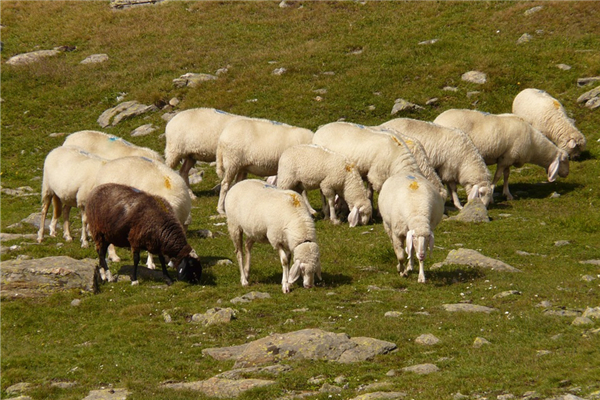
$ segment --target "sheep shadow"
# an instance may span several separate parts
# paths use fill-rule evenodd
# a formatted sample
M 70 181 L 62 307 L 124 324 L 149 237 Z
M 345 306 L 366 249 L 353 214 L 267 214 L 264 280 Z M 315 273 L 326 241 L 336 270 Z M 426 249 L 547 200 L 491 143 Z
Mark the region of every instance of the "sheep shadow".
M 481 268 L 473 267 L 466 268 L 459 268 L 450 270 L 434 269 L 425 270 L 427 281 L 438 287 L 446 286 L 450 286 L 454 284 L 468 282 L 485 278 L 485 274 Z
M 333 288 L 345 285 L 349 285 L 352 284 L 353 280 L 351 276 L 342 274 L 334 274 L 325 272 L 321 272 L 322 278 L 320 281 L 315 274 L 315 287 L 324 287 Z M 261 283 L 276 284 L 281 285 L 282 273 L 274 273 L 261 280 Z M 302 285 L 302 276 L 294 283 L 301 287 Z
M 552 183 L 548 182 L 542 182 L 533 184 L 521 183 L 510 183 L 510 190 L 516 200 L 523 199 L 545 199 L 550 197 L 555 192 L 563 195 L 582 188 L 583 185 L 576 183 L 557 181 Z M 500 199 L 506 200 L 503 195 Z
M 158 283 L 165 283 L 161 267 L 158 264 L 155 270 L 142 265 L 139 265 L 137 271 L 138 279 L 142 281 L 150 281 Z M 212 271 L 207 270 L 208 264 L 201 258 L 202 270 L 202 274 L 200 280 L 197 285 L 216 286 L 216 279 Z M 118 271 L 119 281 L 129 279 L 131 279 L 134 267 L 133 265 L 122 265 Z M 167 267 L 168 275 L 177 283 L 177 271 L 173 268 Z M 126 276 L 126 279 L 122 278 Z

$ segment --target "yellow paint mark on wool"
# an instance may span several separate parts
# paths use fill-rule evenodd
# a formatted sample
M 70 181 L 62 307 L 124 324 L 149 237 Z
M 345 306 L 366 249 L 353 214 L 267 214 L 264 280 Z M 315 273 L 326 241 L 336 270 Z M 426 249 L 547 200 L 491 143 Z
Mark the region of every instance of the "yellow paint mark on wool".
M 560 109 L 561 106 L 560 103 L 556 100 L 553 101 L 554 106 L 556 109 Z
M 390 135 L 393 140 L 398 146 L 402 146 L 402 143 L 400 142 L 398 138 L 393 135 Z
M 354 168 L 356 166 L 352 163 L 353 164 L 347 164 L 346 163 L 345 168 L 347 172 L 351 172 Z
M 171 184 L 171 179 L 169 177 L 165 176 L 164 178 L 165 184 L 166 189 L 171 189 L 172 185 Z
M 300 207 L 301 205 L 301 201 L 298 195 L 296 194 L 290 194 L 290 196 L 292 200 L 292 205 L 295 207 Z
M 417 190 L 419 187 L 419 185 L 417 181 L 413 181 L 409 186 L 409 188 L 413 190 Z

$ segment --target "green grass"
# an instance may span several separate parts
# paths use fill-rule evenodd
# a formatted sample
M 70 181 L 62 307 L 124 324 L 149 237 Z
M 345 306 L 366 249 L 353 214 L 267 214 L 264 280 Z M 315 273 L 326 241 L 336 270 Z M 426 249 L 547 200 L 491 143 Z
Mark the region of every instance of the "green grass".
M 477 225 L 443 221 L 436 231 L 436 250 L 426 265 L 443 260 L 449 251 L 462 245 L 520 268 L 522 273 L 508 274 L 453 265 L 426 271 L 428 284 L 418 284 L 415 273 L 405 280 L 396 275 L 394 253 L 380 222 L 364 227 L 334 226 L 318 218 L 316 223 L 325 280 L 311 291 L 296 286 L 287 296 L 280 293 L 281 267 L 270 245 L 255 245 L 249 288 L 241 288 L 237 265 L 206 267 L 200 287 L 177 282 L 169 289 L 160 282 L 144 281 L 136 288 L 125 282 L 104 285 L 99 294 L 63 293 L 44 298 L 2 302 L 1 393 L 16 382 L 31 382 L 33 399 L 82 399 L 91 390 L 110 385 L 129 388 L 132 399 L 205 399 L 198 393 L 161 389 L 161 382 L 204 380 L 232 367 L 233 362 L 218 362 L 202 356 L 201 349 L 239 344 L 273 333 L 315 328 L 394 341 L 399 351 L 356 365 L 294 361 L 294 370 L 279 377 L 276 385 L 243 394 L 242 399 L 278 398 L 287 390 L 317 390 L 321 386 L 307 383 L 312 376 L 324 375 L 330 384 L 338 375 L 346 375 L 349 387 L 340 397 L 356 398 L 358 386 L 382 381 L 416 399 L 452 398 L 454 392 L 491 398 L 507 392 L 519 396 L 532 389 L 547 397 L 579 387 L 582 396 L 599 390 L 600 336 L 571 325 L 572 318 L 546 316 L 537 304 L 547 299 L 557 308 L 581 309 L 600 306 L 599 281 L 581 281 L 583 275 L 599 276 L 599 267 L 578 261 L 600 258 L 600 120 L 597 112 L 578 106 L 576 98 L 591 87 L 577 88 L 576 78 L 600 75 L 600 8 L 592 2 L 293 2 L 291 8 L 279 8 L 277 2 L 171 2 L 113 12 L 107 2 L 1 2 L 2 62 L 15 54 L 69 44 L 78 48 L 32 65 L 18 67 L 1 64 L 1 176 L 3 189 L 30 186 L 39 192 L 44 157 L 65 139 L 48 134 L 100 128 L 95 121 L 124 92 L 127 100 L 163 105 L 175 96 L 182 100 L 178 108 L 213 107 L 239 114 L 272 119 L 313 129 L 341 118 L 363 124 L 379 124 L 389 119 L 394 100 L 400 97 L 422 105 L 431 97 L 440 98 L 437 106 L 403 115 L 429 121 L 448 108 L 474 108 L 495 113 L 510 112 L 513 97 L 526 86 L 544 89 L 560 100 L 588 139 L 588 152 L 571 166 L 570 177 L 546 184 L 544 170 L 532 165 L 511 173 L 511 192 L 520 196 L 512 202 L 499 197 L 489 211 L 492 222 Z M 218 180 L 212 167 L 205 166 L 205 181 L 197 185 L 189 240 L 203 260 L 235 257 L 225 228 L 215 220 L 217 197 L 211 190 Z M 238 306 L 238 319 L 225 326 L 203 327 L 186 322 L 186 316 L 217 306 L 232 306 L 229 300 L 252 290 L 271 293 L 272 298 Z M 23 248 L 1 254 L 2 262 L 23 254 L 38 258 L 57 255 L 96 258 L 95 251 L 48 236 L 42 244 L 10 242 Z M 2 194 L 1 231 L 33 234 L 34 227 L 7 228 L 40 209 L 39 196 L 17 198 Z M 162 134 L 165 124 L 159 112 L 119 123 L 105 130 L 162 153 L 165 142 L 157 134 L 131 139 L 128 133 L 141 124 L 154 123 Z M 212 73 L 228 65 L 229 72 L 197 88 L 175 89 L 171 80 L 187 72 Z M 499 309 L 490 315 L 449 314 L 440 305 L 463 300 Z M 425 376 L 403 373 L 387 378 L 387 371 L 425 362 L 435 362 L 442 372 Z M 471 69 L 487 72 L 489 81 L 482 86 L 462 82 L 460 76 Z M 413 343 L 421 333 L 434 333 L 442 342 L 427 349 Z M 110 61 L 97 65 L 79 65 L 82 58 L 95 53 L 108 53 Z M 120 250 L 124 262 L 112 265 L 113 273 L 132 262 L 126 250 Z M 51 388 L 53 381 L 78 381 L 72 389 Z M 492 343 L 476 350 L 471 345 L 478 335 Z M 494 294 L 515 289 L 522 294 L 495 300 Z M 534 36 L 530 43 L 516 46 L 517 39 L 526 32 Z M 217 237 L 203 240 L 195 232 L 209 228 Z M 540 12 L 527 17 L 522 14 L 535 5 L 544 5 Z M 383 318 L 385 311 L 403 311 L 398 319 Z M 162 310 L 169 310 L 174 322 L 165 324 Z M 279 66 L 288 69 L 281 77 L 271 74 Z M 568 72 L 556 68 L 559 62 L 573 66 Z M 75 297 L 83 299 L 79 308 L 69 305 Z M 428 39 L 440 39 L 434 45 L 417 45 Z M 557 240 L 570 240 L 569 246 L 555 247 Z M 458 92 L 443 91 L 444 86 L 457 86 Z M 327 89 L 318 102 L 316 89 Z M 73 227 L 81 226 L 73 212 Z M 522 257 L 517 250 L 535 254 Z M 468 91 L 481 92 L 468 99 Z M 538 350 L 552 351 L 540 357 Z M 312 193 L 313 206 L 320 204 Z

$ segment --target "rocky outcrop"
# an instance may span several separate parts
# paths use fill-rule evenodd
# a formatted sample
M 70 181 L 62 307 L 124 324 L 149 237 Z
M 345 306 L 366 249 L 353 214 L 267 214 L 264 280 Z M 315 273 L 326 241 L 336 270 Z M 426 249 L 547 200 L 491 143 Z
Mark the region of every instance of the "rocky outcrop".
M 509 272 L 521 272 L 520 270 L 505 263 L 485 256 L 474 250 L 460 248 L 460 249 L 451 250 L 448 254 L 447 258 L 443 262 L 432 265 L 431 269 L 436 269 L 448 264 L 465 265 L 472 267 L 479 267 L 489 269 L 496 271 Z
M 157 111 L 157 107 L 153 105 L 145 105 L 135 101 L 127 101 L 105 111 L 101 114 L 97 121 L 101 127 L 105 128 L 111 125 L 114 126 L 124 119 L 131 118 L 152 111 Z
M 90 259 L 78 260 L 65 256 L 57 256 L 37 259 L 2 261 L 1 278 L 1 295 L 2 299 L 46 296 L 54 292 L 74 289 L 91 292 L 97 292 L 96 273 L 97 260 Z

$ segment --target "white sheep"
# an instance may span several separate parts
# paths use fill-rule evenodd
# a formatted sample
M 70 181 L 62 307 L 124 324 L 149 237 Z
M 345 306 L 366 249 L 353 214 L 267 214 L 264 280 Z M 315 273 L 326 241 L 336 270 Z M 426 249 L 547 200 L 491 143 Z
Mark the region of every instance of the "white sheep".
M 397 118 L 386 122 L 380 126 L 392 128 L 399 132 L 420 142 L 425 150 L 431 165 L 435 170 L 443 183 L 447 185 L 452 197 L 453 203 L 458 209 L 462 209 L 457 190 L 457 184 L 464 187 L 469 199 L 480 198 L 487 207 L 492 200 L 493 192 L 490 172 L 474 144 L 467 134 L 457 129 L 450 128 L 429 122 L 406 118 Z
M 504 182 L 503 193 L 509 201 L 513 199 L 508 186 L 508 180 L 511 166 L 520 167 L 527 163 L 538 165 L 546 169 L 548 181 L 553 182 L 558 176 L 565 177 L 569 174 L 569 157 L 566 151 L 560 149 L 538 130 L 521 118 L 513 114 L 489 114 L 474 110 L 452 109 L 444 112 L 436 118 L 435 122 L 442 125 L 458 128 L 467 133 L 479 151 L 487 165 L 498 164 L 492 182 L 495 185 L 502 175 Z
M 321 266 L 314 222 L 301 196 L 294 191 L 279 189 L 260 180 L 250 179 L 238 183 L 231 188 L 225 200 L 225 208 L 229 233 L 235 248 L 237 260 L 239 265 L 242 285 L 248 286 L 251 250 L 255 242 L 269 243 L 278 251 L 283 270 L 282 289 L 284 293 L 288 293 L 291 285 L 303 274 L 303 286 L 308 288 L 313 286 L 315 273 L 321 280 Z M 289 266 L 292 255 L 294 260 L 290 269 Z
M 113 281 L 105 259 L 109 245 L 132 248 L 134 267 L 131 281 L 132 285 L 138 284 L 137 270 L 140 259 L 140 250 L 146 250 L 159 256 L 165 281 L 170 285 L 172 281 L 166 269 L 165 256 L 171 257 L 173 264 L 177 269 L 179 279 L 193 283 L 197 283 L 201 275 L 202 268 L 195 252 L 188 243 L 182 226 L 175 216 L 169 203 L 161 197 L 152 195 L 133 187 L 117 184 L 102 184 L 93 189 L 89 196 L 86 209 L 87 220 L 99 257 L 101 280 Z
M 263 119 L 240 118 L 231 121 L 225 128 L 218 139 L 216 172 L 221 180 L 221 186 L 217 210 L 222 216 L 225 212 L 224 203 L 228 191 L 235 182 L 245 179 L 248 173 L 263 177 L 277 174 L 279 158 L 286 149 L 297 144 L 306 144 L 312 142 L 313 132 L 307 129 Z
M 323 197 L 323 212 L 326 218 L 330 218 L 333 223 L 339 223 L 335 210 L 335 195 L 340 196 L 347 202 L 351 211 L 348 217 L 350 228 L 360 224 L 365 225 L 370 221 L 372 214 L 372 208 L 367 191 L 360 175 L 354 165 L 344 156 L 320 146 L 313 144 L 305 144 L 291 147 L 284 151 L 280 157 L 277 175 L 277 186 L 282 189 L 291 189 L 303 194 L 307 203 L 306 190 L 320 189 Z
M 512 105 L 512 112 L 531 124 L 540 131 L 560 148 L 564 150 L 569 154 L 570 158 L 577 158 L 586 146 L 586 137 L 574 126 L 574 120 L 568 117 L 564 108 L 560 102 L 543 90 L 528 88 L 520 92 L 515 98 Z
M 91 189 L 87 183 L 95 180 L 98 172 L 107 161 L 78 147 L 72 146 L 62 146 L 54 149 L 47 155 L 44 164 L 41 194 L 42 206 L 40 227 L 38 232 L 37 241 L 41 243 L 44 237 L 45 220 L 51 201 L 53 205 L 53 215 L 50 225 L 50 236 L 56 236 L 56 225 L 62 213 L 64 222 L 63 235 L 66 241 L 71 242 L 69 213 L 72 207 L 80 208 L 82 219 L 81 239 L 82 247 L 87 248 L 89 244 L 87 238 L 84 209 L 87 198 Z
M 113 183 L 132 186 L 149 193 L 166 199 L 172 207 L 177 218 L 185 228 L 191 221 L 191 200 L 187 186 L 181 176 L 161 162 L 142 157 L 132 157 L 124 157 L 106 162 L 99 170 L 96 179 L 88 183 L 91 188 L 108 183 Z M 113 246 L 109 250 L 109 255 L 112 260 L 117 261 L 117 257 Z M 154 262 L 149 254 L 147 264 L 149 268 L 154 269 Z
M 70 134 L 64 141 L 63 146 L 77 146 L 89 152 L 101 157 L 109 160 L 129 156 L 137 156 L 144 157 L 162 162 L 165 160 L 155 151 L 149 148 L 137 146 L 117 136 L 98 131 L 90 130 L 84 130 Z
M 403 141 L 383 129 L 374 128 L 346 122 L 333 122 L 320 127 L 314 134 L 313 143 L 322 146 L 345 156 L 353 163 L 362 177 L 368 181 L 369 187 L 378 192 L 386 179 L 400 171 L 409 171 L 413 174 L 422 175 L 415 158 Z
M 390 177 L 383 185 L 379 194 L 378 205 L 383 221 L 384 228 L 391 240 L 398 261 L 397 270 L 403 276 L 407 276 L 409 271 L 413 270 L 413 250 L 419 262 L 419 271 L 418 282 L 422 283 L 426 281 L 424 271 L 424 262 L 428 247 L 431 252 L 434 246 L 434 229 L 442 219 L 444 210 L 444 201 L 433 184 L 422 176 L 414 175 L 407 173 L 399 173 Z M 406 254 L 408 258 L 408 266 L 403 270 Z
M 174 169 L 180 162 L 184 160 L 179 172 L 189 187 L 189 171 L 197 161 L 212 162 L 216 160 L 216 155 L 218 139 L 225 126 L 234 119 L 243 117 L 212 108 L 195 108 L 181 111 L 167 123 L 165 130 L 166 145 L 165 150 L 165 162 L 169 167 Z

